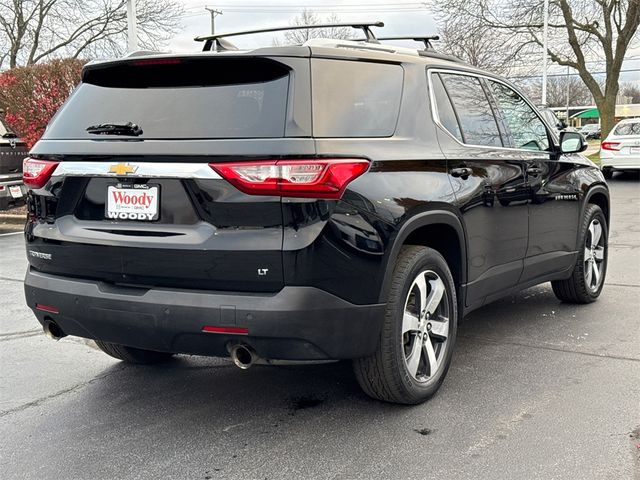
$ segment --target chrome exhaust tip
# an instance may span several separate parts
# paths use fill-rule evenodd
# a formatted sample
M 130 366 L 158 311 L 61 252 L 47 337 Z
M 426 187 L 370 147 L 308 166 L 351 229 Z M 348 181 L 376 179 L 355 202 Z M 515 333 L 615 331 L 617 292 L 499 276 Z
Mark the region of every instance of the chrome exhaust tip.
M 248 369 L 255 363 L 258 358 L 255 352 L 252 348 L 247 345 L 237 344 L 232 346 L 230 350 L 230 354 L 231 358 L 236 366 L 244 370 Z
M 62 330 L 57 323 L 50 319 L 45 319 L 43 326 L 43 330 L 46 336 L 52 339 L 57 341 L 66 336 L 66 335 Z

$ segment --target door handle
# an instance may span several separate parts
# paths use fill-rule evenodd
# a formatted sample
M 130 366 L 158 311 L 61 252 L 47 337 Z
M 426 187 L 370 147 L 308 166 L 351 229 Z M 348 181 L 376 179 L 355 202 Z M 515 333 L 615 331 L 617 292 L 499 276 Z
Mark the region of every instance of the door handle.
M 463 179 L 467 179 L 472 173 L 472 169 L 467 167 L 462 167 L 458 168 L 452 168 L 450 172 L 453 177 L 459 177 Z
M 535 177 L 536 176 L 540 175 L 543 171 L 541 168 L 537 167 L 530 167 L 526 169 L 527 174 L 528 174 Z

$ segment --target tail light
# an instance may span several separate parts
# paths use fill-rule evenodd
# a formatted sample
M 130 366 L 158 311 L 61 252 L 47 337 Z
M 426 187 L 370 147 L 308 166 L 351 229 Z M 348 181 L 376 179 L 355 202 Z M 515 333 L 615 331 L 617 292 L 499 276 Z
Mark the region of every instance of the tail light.
M 269 160 L 245 162 L 213 163 L 209 165 L 226 180 L 243 192 L 252 195 L 264 195 L 293 197 L 316 198 L 339 199 L 348 184 L 367 170 L 369 162 L 363 159 L 315 159 L 311 160 Z
M 34 189 L 42 188 L 48 182 L 59 163 L 54 161 L 33 159 L 33 158 L 28 157 L 24 159 L 23 166 L 23 183 L 28 187 Z
M 620 142 L 611 142 L 605 141 L 601 143 L 601 149 L 606 150 L 615 151 L 619 151 L 620 149 Z

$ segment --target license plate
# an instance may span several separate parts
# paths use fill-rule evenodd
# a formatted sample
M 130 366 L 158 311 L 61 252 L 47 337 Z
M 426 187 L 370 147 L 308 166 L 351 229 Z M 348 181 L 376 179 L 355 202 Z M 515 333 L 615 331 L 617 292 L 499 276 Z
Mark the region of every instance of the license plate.
M 128 185 L 118 184 L 118 185 L 108 185 L 107 195 L 106 218 L 116 220 L 152 221 L 158 219 L 159 191 L 159 186 L 151 186 L 144 184 Z
M 633 154 L 640 154 L 640 146 L 634 146 L 630 147 L 630 153 Z
M 9 191 L 12 197 L 16 199 L 24 197 L 21 190 L 21 188 L 18 184 L 13 186 L 9 186 Z

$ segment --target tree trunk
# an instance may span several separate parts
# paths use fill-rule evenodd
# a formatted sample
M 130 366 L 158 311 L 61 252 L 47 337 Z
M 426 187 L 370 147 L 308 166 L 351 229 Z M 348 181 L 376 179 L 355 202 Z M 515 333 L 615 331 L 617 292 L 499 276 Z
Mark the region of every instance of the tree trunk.
M 601 131 L 601 138 L 604 140 L 615 125 L 615 119 L 616 95 L 606 95 L 595 101 L 600 115 Z

